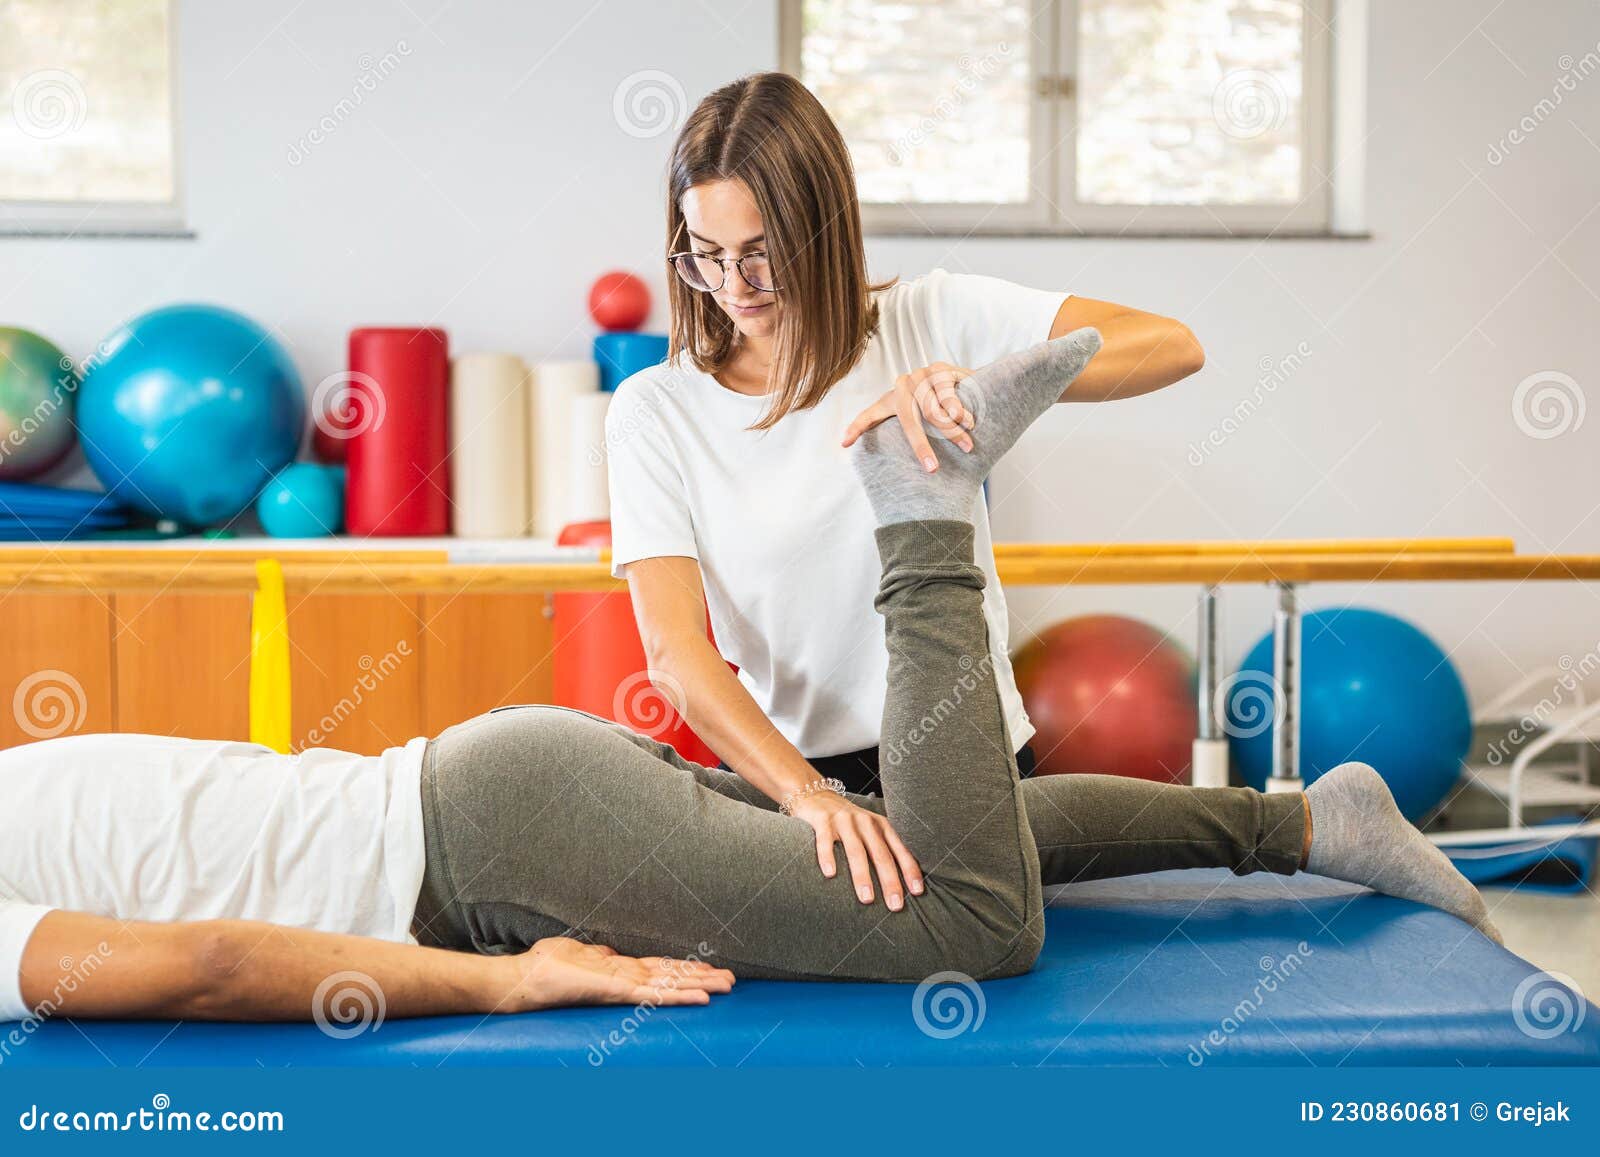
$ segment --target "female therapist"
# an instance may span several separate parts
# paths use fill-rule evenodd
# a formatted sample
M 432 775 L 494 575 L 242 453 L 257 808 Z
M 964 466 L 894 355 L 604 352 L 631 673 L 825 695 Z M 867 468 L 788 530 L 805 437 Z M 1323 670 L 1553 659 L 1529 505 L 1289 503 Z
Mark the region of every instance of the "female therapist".
M 1105 344 L 1060 400 L 1097 401 L 1147 394 L 1198 371 L 1204 354 L 1188 328 L 1174 320 L 1100 301 L 944 271 L 885 285 L 869 283 L 852 168 L 843 138 L 815 96 L 790 75 L 765 72 L 715 90 L 694 109 L 675 142 L 669 170 L 667 212 L 672 352 L 667 364 L 633 375 L 616 391 L 607 424 L 615 574 L 628 580 L 652 678 L 726 765 L 813 827 L 820 870 L 833 877 L 840 845 L 860 901 L 874 902 L 874 874 L 889 908 L 922 891 L 921 869 L 884 817 L 851 805 L 838 791 L 874 789 L 887 666 L 883 625 L 871 604 L 879 573 L 868 510 L 845 449 L 874 424 L 895 422 L 927 470 L 938 468 L 927 439 L 942 436 L 969 450 L 972 423 L 953 388 L 974 367 L 1083 326 L 1097 327 Z M 993 667 L 1020 770 L 1031 771 L 1030 726 L 1009 665 L 1007 611 L 995 571 L 987 514 L 981 503 L 974 513 L 990 651 L 972 662 Z M 938 741 L 932 734 L 883 739 L 890 759 L 899 745 Z

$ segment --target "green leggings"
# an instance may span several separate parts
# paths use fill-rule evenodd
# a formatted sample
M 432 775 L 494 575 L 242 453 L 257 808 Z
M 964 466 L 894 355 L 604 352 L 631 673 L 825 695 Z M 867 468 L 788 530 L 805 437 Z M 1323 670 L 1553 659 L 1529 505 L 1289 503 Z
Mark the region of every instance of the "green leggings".
M 817 865 L 813 831 L 734 774 L 688 763 L 664 745 L 584 713 L 553 707 L 503 708 L 448 729 L 427 746 L 422 786 L 427 865 L 413 928 L 424 944 L 490 953 L 520 951 L 544 936 L 581 936 L 633 955 L 692 956 L 752 977 L 916 981 L 945 969 L 982 979 L 1029 970 L 1042 945 L 1042 885 L 1204 865 L 1292 874 L 1299 864 L 1304 831 L 1301 797 L 1230 788 L 1194 789 L 1105 776 L 1058 776 L 1019 781 L 991 663 L 970 525 L 938 522 L 895 525 L 877 532 L 883 572 L 877 606 L 885 619 L 890 671 L 879 752 L 884 797 L 853 797 L 859 805 L 884 812 L 923 868 L 927 889 L 898 912 L 857 900 L 847 870 L 826 879 Z

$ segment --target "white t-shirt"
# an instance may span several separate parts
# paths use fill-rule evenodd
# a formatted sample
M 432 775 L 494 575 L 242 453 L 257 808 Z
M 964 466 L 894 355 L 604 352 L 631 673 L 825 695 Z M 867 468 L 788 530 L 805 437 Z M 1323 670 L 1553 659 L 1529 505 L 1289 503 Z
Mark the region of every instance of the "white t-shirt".
M 321 749 L 290 757 L 255 744 L 140 735 L 78 735 L 0 750 L 0 1003 L 0 1021 L 27 1018 L 18 980 L 23 949 L 40 919 L 52 908 L 141 921 L 243 919 L 406 942 L 425 866 L 419 782 L 425 738 L 372 757 Z
M 811 410 L 791 413 L 768 431 L 748 429 L 765 411 L 767 400 L 730 391 L 683 361 L 639 372 L 620 385 L 607 417 L 614 574 L 638 559 L 677 555 L 699 560 L 716 645 L 770 720 L 805 757 L 816 758 L 877 746 L 886 687 L 887 658 L 882 620 L 872 605 L 880 576 L 872 513 L 840 442 L 849 421 L 891 387 L 898 375 L 939 360 L 971 369 L 1046 339 L 1066 294 L 1029 289 L 988 277 L 940 272 L 894 285 L 877 296 L 881 322 L 861 361 Z M 1013 741 L 1019 748 L 1033 735 L 1008 663 L 1008 615 L 995 571 L 987 511 L 981 500 L 974 512 L 977 560 L 989 576 L 983 602 L 996 674 Z

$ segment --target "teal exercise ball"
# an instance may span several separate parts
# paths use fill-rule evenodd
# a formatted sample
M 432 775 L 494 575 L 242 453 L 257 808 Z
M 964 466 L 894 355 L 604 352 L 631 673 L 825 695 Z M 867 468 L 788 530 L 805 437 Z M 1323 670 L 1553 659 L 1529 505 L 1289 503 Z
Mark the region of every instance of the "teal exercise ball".
M 77 417 L 86 459 L 100 481 L 115 498 L 158 516 L 191 526 L 206 526 L 230 520 L 249 506 L 269 478 L 294 458 L 305 427 L 306 405 L 299 376 L 285 350 L 266 329 L 239 313 L 208 305 L 183 304 L 158 309 L 130 321 L 105 340 L 90 360 L 80 391 Z
M 293 463 L 275 475 L 263 488 L 256 504 L 257 516 L 267 534 L 274 537 L 291 538 L 323 537 L 337 534 L 343 527 L 345 476 L 343 468 L 313 463 Z
M 74 398 L 80 382 L 72 360 L 50 341 L 25 329 L 0 326 L 0 480 L 14 481 L 29 479 L 45 473 L 64 459 L 76 440 L 73 419 Z
M 1402 619 L 1375 609 L 1348 608 L 1315 611 L 1302 617 L 1300 772 L 1307 785 L 1337 765 L 1354 760 L 1370 764 L 1384 778 L 1402 813 L 1415 822 L 1440 803 L 1457 780 L 1472 739 L 1472 722 L 1467 694 L 1458 673 L 1443 650 L 1425 633 Z M 1234 762 L 1249 785 L 1262 790 L 1270 773 L 1276 719 L 1268 704 L 1273 684 L 1273 640 L 1269 633 L 1256 643 L 1233 678 L 1224 685 L 1226 722 Z

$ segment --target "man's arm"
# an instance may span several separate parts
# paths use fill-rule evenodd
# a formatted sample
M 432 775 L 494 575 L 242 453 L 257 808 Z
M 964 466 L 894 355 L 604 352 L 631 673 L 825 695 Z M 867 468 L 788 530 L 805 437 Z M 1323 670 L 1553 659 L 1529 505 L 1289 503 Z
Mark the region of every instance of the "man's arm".
M 335 1014 L 331 1002 L 363 990 L 381 1003 L 386 1017 L 520 1012 L 576 1004 L 701 1004 L 732 987 L 733 974 L 696 961 L 624 958 L 609 948 L 562 939 L 543 940 L 522 955 L 484 956 L 246 921 L 213 921 L 166 924 L 131 922 L 56 910 L 39 922 L 23 954 L 20 980 L 27 1007 L 82 1018 L 169 1018 L 254 1021 L 306 1021 Z

